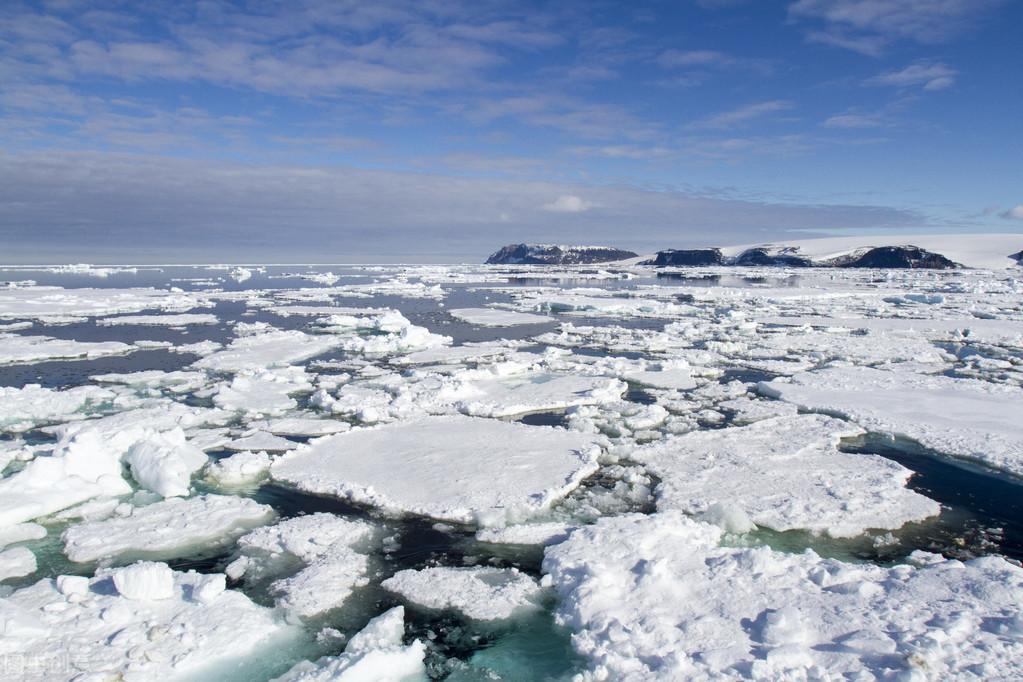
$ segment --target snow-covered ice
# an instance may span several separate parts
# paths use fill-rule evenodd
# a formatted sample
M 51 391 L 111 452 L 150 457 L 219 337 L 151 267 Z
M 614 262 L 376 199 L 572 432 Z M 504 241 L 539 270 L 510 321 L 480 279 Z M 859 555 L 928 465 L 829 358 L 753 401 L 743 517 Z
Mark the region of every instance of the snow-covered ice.
M 908 438 L 938 452 L 1023 476 L 1023 431 L 1020 427 L 1019 415 L 1023 414 L 1023 389 L 977 380 L 857 367 L 837 367 L 796 375 L 789 381 L 776 380 L 759 384 L 760 393 L 796 404 L 803 409 L 843 415 L 869 431 Z
M 554 322 L 555 318 L 539 315 L 489 308 L 461 308 L 448 310 L 449 314 L 458 319 L 475 325 L 495 327 L 500 327 L 531 324 L 542 324 Z
M 891 529 L 938 514 L 939 504 L 904 487 L 912 472 L 881 456 L 843 453 L 836 448 L 841 438 L 862 434 L 858 426 L 822 415 L 799 415 L 771 418 L 746 426 L 690 433 L 640 448 L 630 456 L 644 463 L 661 481 L 656 490 L 658 510 L 679 509 L 691 514 L 711 513 L 719 516 L 734 530 L 744 531 L 750 523 L 780 531 L 803 529 L 838 537 L 854 536 L 870 529 Z
M 560 597 L 556 620 L 572 630 L 573 647 L 588 663 L 583 679 L 604 680 L 697 679 L 1013 679 L 1023 675 L 1023 569 L 995 556 L 962 562 L 922 553 L 913 556 L 919 565 L 902 564 L 890 567 L 823 559 L 811 551 L 792 555 L 763 547 L 739 548 L 719 546 L 722 530 L 675 512 L 607 518 L 575 531 L 566 541 L 547 548 L 543 567 Z
M 407 645 L 403 644 L 404 630 L 404 608 L 397 606 L 374 618 L 348 642 L 343 653 L 336 656 L 324 657 L 314 662 L 304 661 L 297 664 L 284 675 L 277 678 L 272 682 L 424 682 L 428 679 L 424 662 L 426 646 L 418 639 Z
M 471 619 L 483 621 L 506 620 L 524 612 L 538 608 L 542 590 L 537 581 L 513 568 L 507 569 L 488 567 L 432 567 L 419 570 L 403 570 L 382 582 L 383 588 L 402 597 L 409 603 L 421 608 L 436 610 L 451 610 Z
M 174 572 L 164 564 L 142 563 L 122 568 L 99 570 L 94 578 L 71 576 L 43 579 L 0 600 L 0 619 L 3 623 L 0 654 L 5 663 L 4 674 L 25 682 L 114 679 L 133 680 L 178 680 L 211 678 L 255 655 L 260 648 L 284 645 L 298 638 L 296 629 L 283 623 L 270 609 L 256 605 L 240 592 L 225 589 L 224 575 Z
M 73 562 L 87 562 L 113 558 L 120 560 L 138 558 L 157 559 L 174 558 L 225 545 L 252 528 L 269 523 L 275 516 L 273 509 L 246 498 L 220 495 L 205 495 L 192 498 L 170 498 L 150 505 L 129 508 L 124 514 L 97 521 L 89 521 L 70 526 L 62 535 L 65 555 Z
M 535 427 L 471 417 L 443 416 L 362 429 L 320 439 L 277 460 L 270 471 L 274 479 L 304 491 L 334 496 L 396 513 L 404 512 L 457 522 L 499 525 L 538 512 L 565 495 L 597 469 L 596 459 L 601 447 L 593 436 L 546 427 Z
M 46 336 L 35 336 L 12 334 L 0 334 L 0 364 L 21 364 L 38 362 L 46 360 L 61 360 L 92 359 L 114 355 L 121 355 L 132 352 L 137 349 L 131 345 L 116 341 L 96 342 L 88 342 L 58 339 Z

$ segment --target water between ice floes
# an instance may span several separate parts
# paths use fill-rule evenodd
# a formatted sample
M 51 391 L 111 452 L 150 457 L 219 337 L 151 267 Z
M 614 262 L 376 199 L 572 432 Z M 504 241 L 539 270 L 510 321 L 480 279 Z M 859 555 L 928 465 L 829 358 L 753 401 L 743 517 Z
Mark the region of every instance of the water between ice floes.
M 905 443 L 870 437 L 843 445 L 846 451 L 875 453 L 894 460 L 916 472 L 909 486 L 944 505 L 939 518 L 909 525 L 882 538 L 834 540 L 798 532 L 778 533 L 762 530 L 746 541 L 765 542 L 778 549 L 800 551 L 809 546 L 824 555 L 863 561 L 894 562 L 920 548 L 962 558 L 993 552 L 1023 560 L 1023 497 L 1019 496 L 1021 482 L 948 463 Z M 430 616 L 408 609 L 409 635 L 429 642 L 431 673 L 452 680 L 506 679 L 511 680 L 568 679 L 577 665 L 566 633 L 556 628 L 550 609 L 500 627 L 485 628 L 445 616 Z M 384 520 L 393 540 L 377 558 L 381 577 L 398 570 L 436 565 L 487 565 L 513 567 L 539 577 L 542 555 L 539 549 L 517 549 L 476 543 L 471 529 L 436 525 L 423 519 Z M 280 276 L 293 271 L 332 271 L 343 275 L 342 284 L 372 282 L 375 273 L 353 268 L 269 267 L 240 283 L 226 276 L 226 271 L 174 266 L 113 273 L 105 278 L 22 269 L 0 271 L 0 279 L 24 280 L 67 287 L 100 287 L 178 286 L 187 291 L 204 289 L 213 284 L 225 290 L 270 289 L 316 286 L 307 280 Z M 22 332 L 83 341 L 169 341 L 176 345 L 207 340 L 226 342 L 234 336 L 230 328 L 234 321 L 267 322 L 281 329 L 302 328 L 309 320 L 302 316 L 284 317 L 265 310 L 248 310 L 242 302 L 219 302 L 209 310 L 219 318 L 219 324 L 175 329 L 163 327 L 99 326 L 92 321 L 65 325 L 37 325 Z M 550 329 L 549 324 L 499 328 L 477 327 L 451 318 L 445 308 L 473 307 L 508 299 L 505 293 L 487 290 L 487 284 L 443 284 L 448 291 L 444 302 L 376 295 L 373 299 L 335 299 L 336 305 L 396 307 L 415 324 L 454 338 L 455 343 L 529 338 Z M 0 385 L 17 386 L 36 382 L 48 387 L 68 387 L 88 383 L 91 375 L 113 372 L 182 369 L 197 358 L 193 355 L 157 349 L 92 360 L 50 362 L 0 367 Z M 367 516 L 367 511 L 338 501 L 304 494 L 267 484 L 246 492 L 260 502 L 272 505 L 283 518 L 323 511 L 354 517 Z M 359 590 L 344 608 L 343 620 L 329 622 L 350 636 L 370 619 L 398 602 L 373 584 Z M 285 659 L 277 654 L 225 675 L 235 679 L 258 679 L 281 673 L 296 659 L 338 651 L 337 643 L 319 646 L 310 639 L 297 644 Z M 59 529 L 52 529 L 48 537 L 31 545 L 39 564 L 38 574 L 12 586 L 33 582 L 38 576 L 65 573 L 91 574 L 94 566 L 69 563 L 60 550 Z M 168 563 L 177 570 L 223 571 L 231 552 L 227 548 L 204 555 L 183 557 Z M 611 320 L 573 316 L 564 318 L 576 324 L 605 324 L 660 329 L 664 320 Z M 527 415 L 520 420 L 533 425 L 564 426 L 564 414 L 553 412 Z M 586 286 L 592 282 L 517 279 L 500 286 Z M 743 278 L 686 279 L 687 286 L 749 286 Z M 757 371 L 730 370 L 720 380 L 753 382 L 772 378 Z M 652 403 L 652 396 L 633 386 L 624 398 L 640 404 Z M 249 595 L 264 604 L 273 601 L 258 589 Z M 628 280 L 630 286 L 656 283 L 656 278 Z M 625 282 L 604 281 L 602 287 L 624 286 Z M 592 355 L 601 352 L 583 348 L 575 352 Z M 792 279 L 776 282 L 780 286 L 796 283 Z

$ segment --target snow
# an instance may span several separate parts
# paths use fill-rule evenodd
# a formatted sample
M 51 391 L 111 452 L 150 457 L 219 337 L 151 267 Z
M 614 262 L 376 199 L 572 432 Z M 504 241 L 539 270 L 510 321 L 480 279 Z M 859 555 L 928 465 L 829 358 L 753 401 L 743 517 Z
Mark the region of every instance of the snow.
M 244 451 L 209 464 L 205 471 L 207 479 L 221 486 L 238 486 L 257 481 L 268 476 L 272 458 L 265 452 L 258 452 Z
M 381 587 L 398 595 L 408 602 L 420 608 L 436 610 L 452 610 L 467 618 L 482 621 L 505 620 L 537 608 L 542 591 L 537 581 L 513 568 L 473 567 L 454 568 L 441 566 L 417 570 L 403 570 L 382 582 Z
M 138 312 L 149 309 L 160 309 L 164 311 L 184 311 L 203 305 L 207 302 L 200 294 L 144 288 L 130 289 L 105 288 L 101 289 L 83 288 L 68 289 L 48 286 L 30 286 L 0 289 L 0 319 L 29 319 L 51 323 L 62 323 L 89 317 Z
M 37 565 L 35 556 L 32 551 L 25 547 L 16 547 L 0 551 L 0 582 L 13 578 L 22 577 L 34 573 L 37 569 Z
M 162 315 L 143 315 L 112 317 L 97 320 L 96 324 L 100 326 L 112 326 L 127 325 L 152 326 L 181 327 L 195 325 L 216 325 L 219 321 L 214 314 L 194 313 L 192 314 Z
M 975 380 L 860 367 L 836 367 L 795 375 L 788 383 L 778 380 L 760 383 L 758 390 L 765 395 L 796 404 L 802 409 L 843 415 L 868 431 L 907 438 L 940 453 L 1023 476 L 1023 432 L 1019 427 L 1019 415 L 1023 413 L 1023 388 Z
M 474 345 L 469 344 L 460 346 L 448 346 L 413 352 L 394 359 L 395 363 L 416 364 L 457 364 L 465 362 L 479 361 L 512 352 L 507 346 L 490 344 L 484 344 Z
M 243 451 L 247 450 L 274 453 L 284 452 L 298 447 L 298 443 L 264 431 L 257 431 L 243 437 L 231 441 L 225 444 L 225 449 L 236 451 Z
M 596 459 L 601 447 L 593 436 L 546 427 L 534 427 L 492 420 L 458 416 L 441 416 L 366 428 L 320 439 L 277 460 L 270 471 L 275 480 L 308 492 L 334 496 L 394 513 L 410 513 L 449 521 L 497 526 L 542 510 L 571 491 L 597 468 Z
M 600 680 L 693 679 L 1008 679 L 1023 676 L 1023 620 L 1018 609 L 1023 595 L 1023 570 L 998 557 L 985 557 L 964 563 L 922 553 L 913 555 L 918 564 L 886 567 L 819 558 L 813 551 L 790 555 L 764 547 L 740 548 L 718 546 L 721 530 L 674 512 L 606 518 L 574 532 L 565 542 L 547 548 L 543 566 L 560 598 L 556 622 L 573 630 L 572 645 L 588 664 L 582 679 Z
M 695 388 L 697 384 L 688 367 L 679 367 L 660 370 L 649 370 L 629 372 L 623 377 L 628 381 L 655 388 L 673 390 L 687 390 Z
M 939 504 L 904 487 L 912 472 L 881 456 L 843 453 L 836 449 L 840 439 L 863 433 L 857 426 L 823 415 L 796 415 L 768 419 L 746 426 L 695 432 L 657 442 L 633 452 L 630 457 L 647 465 L 647 469 L 661 479 L 656 491 L 658 510 L 677 509 L 697 515 L 716 507 L 714 514 L 741 514 L 757 525 L 779 531 L 802 529 L 841 538 L 858 535 L 869 529 L 892 529 L 939 514 Z
M 478 530 L 475 537 L 478 541 L 494 544 L 529 545 L 541 546 L 563 541 L 576 526 L 560 522 L 542 522 L 537 523 L 511 525 L 503 528 L 485 528 Z
M 286 331 L 271 330 L 264 332 L 236 338 L 225 348 L 204 357 L 193 364 L 194 368 L 220 372 L 236 372 L 286 366 L 323 354 L 339 345 L 340 340 L 332 336 L 323 335 L 313 336 L 297 330 Z
M 131 508 L 127 515 L 73 525 L 62 533 L 65 554 L 73 562 L 86 562 L 108 559 L 148 558 L 152 559 L 175 558 L 226 544 L 254 527 L 269 523 L 276 515 L 270 507 L 246 498 L 217 495 L 204 495 L 192 498 L 171 498 L 145 506 Z
M 80 386 L 60 391 L 41 387 L 39 384 L 29 384 L 20 388 L 14 387 L 0 387 L 0 404 L 4 405 L 0 417 L 0 428 L 9 431 L 26 431 L 46 423 L 57 421 L 66 421 L 82 417 L 94 410 L 98 409 L 115 398 L 115 394 L 109 390 L 93 386 Z
M 352 426 L 346 422 L 329 419 L 325 419 L 314 417 L 283 417 L 270 420 L 265 424 L 265 430 L 275 435 L 288 436 L 315 436 L 328 435 L 349 430 Z
M 936 235 L 886 235 L 880 236 L 860 236 L 820 238 L 780 242 L 787 247 L 794 247 L 799 255 L 810 257 L 816 261 L 827 260 L 848 254 L 856 250 L 883 246 L 912 245 L 943 255 L 953 261 L 970 268 L 1003 269 L 1018 266 L 1009 256 L 1023 249 L 1023 234 L 958 234 Z M 748 249 L 763 246 L 775 246 L 770 244 L 750 244 L 722 248 L 723 256 L 734 257 Z
M 129 466 L 133 478 L 142 486 L 164 497 L 184 496 L 188 495 L 192 474 L 207 464 L 208 458 L 202 450 L 187 442 L 184 431 L 179 427 L 169 431 L 154 433 L 147 438 L 138 441 L 129 448 L 123 460 Z
M 407 645 L 403 645 L 404 627 L 404 608 L 398 605 L 373 619 L 349 641 L 342 655 L 321 658 L 315 662 L 304 661 L 297 664 L 283 676 L 276 678 L 273 682 L 423 682 L 428 680 L 424 663 L 425 647 L 418 639 Z
M 70 576 L 41 580 L 0 600 L 0 616 L 4 633 L 0 640 L 0 659 L 5 661 L 4 673 L 24 682 L 52 682 L 71 679 L 178 680 L 211 678 L 221 669 L 238 665 L 262 648 L 278 646 L 294 639 L 297 631 L 281 622 L 270 609 L 258 606 L 241 593 L 224 589 L 224 575 L 174 572 L 162 564 L 139 564 L 129 567 L 99 571 L 94 578 Z
M 609 378 L 563 375 L 544 373 L 529 373 L 500 379 L 468 381 L 448 387 L 438 395 L 438 399 L 446 399 L 456 404 L 461 412 L 473 416 L 504 417 L 539 411 L 559 410 L 569 407 L 615 401 L 625 393 L 627 386 L 622 382 Z
M 122 355 L 137 350 L 133 346 L 116 341 L 100 342 L 86 342 L 58 339 L 46 336 L 32 336 L 12 334 L 0 334 L 0 364 L 23 364 L 51 360 L 94 359 L 114 355 Z
M 301 619 L 312 617 L 342 606 L 355 588 L 366 584 L 370 563 L 365 550 L 371 549 L 376 536 L 376 528 L 367 522 L 346 520 L 325 512 L 285 520 L 276 525 L 260 528 L 239 539 L 239 555 L 227 568 L 228 574 L 235 579 L 258 580 L 298 561 L 306 566 L 293 575 L 276 580 L 270 586 L 270 591 L 276 598 L 276 605 L 293 617 Z
M 310 392 L 313 388 L 309 377 L 303 369 L 298 367 L 284 367 L 271 370 L 248 371 L 243 375 L 235 376 L 229 384 L 221 385 L 213 397 L 213 404 L 220 408 L 240 412 L 250 416 L 281 415 L 297 407 L 297 403 L 290 395 L 300 392 Z
M 554 318 L 546 316 L 487 308 L 461 308 L 448 310 L 449 314 L 458 319 L 475 325 L 493 327 L 500 327 L 533 324 L 542 324 L 556 322 Z

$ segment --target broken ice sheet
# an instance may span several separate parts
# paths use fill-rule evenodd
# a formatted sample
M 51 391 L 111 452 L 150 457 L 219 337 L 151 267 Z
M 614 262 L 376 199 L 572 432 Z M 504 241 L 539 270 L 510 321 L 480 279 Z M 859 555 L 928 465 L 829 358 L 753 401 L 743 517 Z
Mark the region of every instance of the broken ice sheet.
M 751 425 L 690 433 L 638 449 L 629 456 L 645 464 L 661 481 L 656 491 L 658 510 L 679 509 L 720 523 L 728 530 L 745 533 L 755 524 L 778 531 L 801 529 L 837 537 L 851 537 L 872 529 L 892 529 L 939 514 L 939 504 L 904 487 L 912 472 L 902 466 L 878 456 L 843 453 L 836 448 L 841 438 L 862 434 L 861 429 L 850 423 L 819 415 L 797 415 L 765 419 Z
M 445 415 L 356 430 L 320 439 L 279 458 L 270 469 L 273 479 L 307 492 L 338 497 L 393 513 L 408 513 L 456 522 L 498 526 L 537 513 L 575 488 L 582 480 L 597 470 L 596 458 L 601 449 L 599 437 L 547 427 L 533 427 L 487 419 Z

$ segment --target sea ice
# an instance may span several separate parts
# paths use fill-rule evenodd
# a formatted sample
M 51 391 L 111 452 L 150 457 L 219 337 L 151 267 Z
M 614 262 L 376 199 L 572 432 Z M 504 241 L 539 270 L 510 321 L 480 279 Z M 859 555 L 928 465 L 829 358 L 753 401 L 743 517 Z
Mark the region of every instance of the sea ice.
M 597 469 L 596 458 L 600 450 L 598 438 L 551 427 L 538 427 L 463 416 L 442 416 L 366 428 L 323 438 L 278 459 L 270 470 L 274 479 L 308 492 L 334 496 L 397 513 L 406 512 L 455 522 L 500 525 L 537 512 L 569 492 Z
M 25 547 L 15 547 L 0 551 L 0 582 L 13 578 L 23 577 L 36 571 L 37 567 L 36 558 L 32 551 Z
M 194 313 L 192 314 L 162 315 L 139 315 L 104 318 L 96 321 L 98 326 L 114 326 L 127 325 L 181 327 L 193 325 L 216 325 L 219 321 L 214 314 Z
M 1019 424 L 1019 415 L 1023 414 L 1023 389 L 1014 386 L 998 385 L 974 379 L 962 379 L 859 367 L 837 367 L 797 375 L 787 382 L 778 380 L 759 383 L 759 392 L 795 404 L 802 409 L 843 415 L 868 431 L 908 438 L 938 452 L 1023 476 L 1023 432 Z
M 735 510 L 755 523 L 781 532 L 798 528 L 842 538 L 858 535 L 869 529 L 891 529 L 938 514 L 939 504 L 904 487 L 912 472 L 880 456 L 843 453 L 836 448 L 841 438 L 863 433 L 856 425 L 821 415 L 798 415 L 771 418 L 746 426 L 688 433 L 640 448 L 629 455 L 662 480 L 656 490 L 658 510 L 679 509 L 691 514 Z
M 318 513 L 285 520 L 275 525 L 260 528 L 239 539 L 239 555 L 227 568 L 228 575 L 236 579 L 243 577 L 258 580 L 292 566 L 296 561 L 306 565 L 294 575 L 274 581 L 270 586 L 270 593 L 275 595 L 277 605 L 293 617 L 308 618 L 341 606 L 355 588 L 367 583 L 366 575 L 369 569 L 369 558 L 365 552 L 373 545 L 377 530 L 369 522 L 348 520 L 326 513 Z
M 890 567 L 823 559 L 810 550 L 796 555 L 764 548 L 719 547 L 721 530 L 674 512 L 606 518 L 575 531 L 565 542 L 547 548 L 543 566 L 560 598 L 555 620 L 573 631 L 572 645 L 589 662 L 583 680 L 705 679 L 1012 679 L 1023 675 L 1023 570 L 994 555 L 963 563 L 923 553 L 913 554 L 920 567 L 905 564 Z
M 50 323 L 63 323 L 90 317 L 137 312 L 149 309 L 160 309 L 166 311 L 184 311 L 206 304 L 206 299 L 200 294 L 178 291 L 141 288 L 127 289 L 105 288 L 101 289 L 83 288 L 68 289 L 46 286 L 32 286 L 0 289 L 0 319 L 29 319 Z
M 432 567 L 419 570 L 403 570 L 382 582 L 381 587 L 400 596 L 410 603 L 422 608 L 436 610 L 452 610 L 469 619 L 483 621 L 505 620 L 522 613 L 537 608 L 541 593 L 541 589 L 537 581 L 513 568 L 475 567 Z
M 0 639 L 0 658 L 6 663 L 3 672 L 22 682 L 48 682 L 92 679 L 165 680 L 203 679 L 216 675 L 215 671 L 241 663 L 260 648 L 278 646 L 297 637 L 297 630 L 283 623 L 271 610 L 254 604 L 242 593 L 224 589 L 224 575 L 173 572 L 164 564 L 144 564 L 98 571 L 94 578 L 67 576 L 41 580 L 0 600 L 3 635 Z
M 133 352 L 136 348 L 127 344 L 113 341 L 105 342 L 86 342 L 58 339 L 46 336 L 32 336 L 0 333 L 0 364 L 23 364 L 51 360 L 93 359 L 113 355 L 121 355 Z
M 315 662 L 304 661 L 297 664 L 283 676 L 277 678 L 271 682 L 424 682 L 428 679 L 424 663 L 425 647 L 421 641 L 415 640 L 409 645 L 403 645 L 404 629 L 404 609 L 400 605 L 371 620 L 365 628 L 351 638 L 342 654 L 335 656 L 324 657 Z
M 285 331 L 270 329 L 272 330 L 240 337 L 235 339 L 225 348 L 204 357 L 193 364 L 194 368 L 220 372 L 237 372 L 285 366 L 303 361 L 326 352 L 341 345 L 341 339 L 331 335 L 312 335 L 296 330 Z
M 488 308 L 462 308 L 448 310 L 449 314 L 456 318 L 474 325 L 493 327 L 501 327 L 532 324 L 542 324 L 556 322 L 555 318 L 539 315 Z
M 192 474 L 206 465 L 208 458 L 202 450 L 187 441 L 183 430 L 179 427 L 168 431 L 153 433 L 139 440 L 129 447 L 122 461 L 129 466 L 132 476 L 140 485 L 164 497 L 183 496 L 188 495 Z
M 271 457 L 265 452 L 243 451 L 229 457 L 223 458 L 209 464 L 205 469 L 206 478 L 222 486 L 240 486 L 267 477 L 271 463 Z
M 145 558 L 154 559 L 174 558 L 228 543 L 247 531 L 270 522 L 275 516 L 272 508 L 242 497 L 215 495 L 205 495 L 192 498 L 171 498 L 142 507 L 132 507 L 126 516 L 115 516 L 105 520 L 85 522 L 69 527 L 62 535 L 65 555 L 73 562 L 86 562 L 107 559 Z
M 0 387 L 0 402 L 3 406 L 0 416 L 0 429 L 17 432 L 26 431 L 46 423 L 79 419 L 113 401 L 116 395 L 113 391 L 94 386 L 81 386 L 63 390 L 55 390 L 42 387 L 38 384 L 29 384 L 20 388 L 14 387 Z

